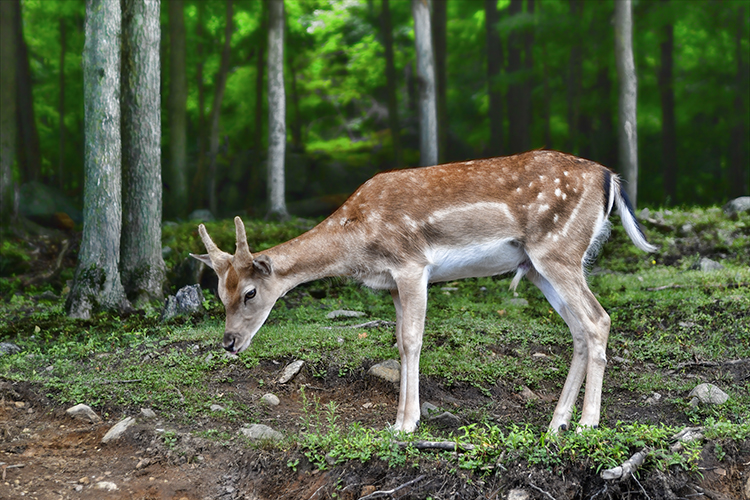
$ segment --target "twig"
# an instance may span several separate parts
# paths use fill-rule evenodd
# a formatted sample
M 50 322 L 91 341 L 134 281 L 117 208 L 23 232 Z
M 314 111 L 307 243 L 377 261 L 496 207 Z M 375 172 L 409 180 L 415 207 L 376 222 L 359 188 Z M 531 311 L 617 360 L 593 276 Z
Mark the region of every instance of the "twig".
M 651 500 L 651 498 L 647 493 L 645 489 L 638 480 L 636 476 L 634 474 L 632 477 L 641 489 L 643 493 L 646 497 L 649 500 Z
M 385 496 L 392 495 L 396 492 L 413 484 L 420 481 L 426 477 L 425 475 L 421 475 L 416 478 L 402 485 L 390 490 L 384 490 L 376 491 L 368 495 L 359 498 L 359 500 L 366 500 L 371 498 L 375 498 Z
M 344 329 L 367 328 L 374 328 L 384 326 L 395 326 L 395 322 L 388 321 L 382 320 L 376 320 L 354 325 L 334 326 L 324 327 L 322 328 L 327 330 L 338 329 Z
M 413 447 L 420 450 L 434 449 L 448 451 L 471 451 L 476 448 L 474 445 L 466 443 L 460 443 L 441 441 L 421 441 L 406 442 L 396 441 L 396 443 L 400 448 Z
M 529 486 L 541 493 L 545 495 L 552 500 L 557 500 L 551 494 L 544 490 L 536 486 L 532 483 L 528 483 Z
M 617 479 L 624 480 L 631 476 L 643 463 L 651 451 L 648 447 L 644 447 L 641 451 L 637 452 L 622 464 L 616 467 L 602 471 L 600 475 L 602 479 L 609 480 Z
M 326 485 L 324 484 L 315 491 L 309 498 L 309 500 L 311 500 L 316 497 L 316 496 L 320 490 L 324 488 Z

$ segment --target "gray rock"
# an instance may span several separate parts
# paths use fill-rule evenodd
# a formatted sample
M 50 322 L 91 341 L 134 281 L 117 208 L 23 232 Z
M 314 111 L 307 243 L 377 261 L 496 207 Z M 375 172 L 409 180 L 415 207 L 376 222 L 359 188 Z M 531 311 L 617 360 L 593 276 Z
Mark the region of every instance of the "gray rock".
M 507 303 L 512 306 L 519 307 L 525 307 L 529 305 L 528 301 L 526 299 L 522 298 L 515 298 L 508 300 Z
M 522 398 L 526 401 L 534 401 L 539 400 L 542 398 L 536 394 L 526 386 L 522 386 L 522 389 L 520 394 Z
M 395 360 L 386 360 L 384 362 L 374 365 L 369 369 L 368 374 L 386 380 L 386 381 L 396 383 L 400 381 L 400 372 L 401 366 L 399 362 Z
M 264 404 L 271 406 L 277 406 L 280 404 L 280 400 L 276 395 L 269 393 L 264 395 L 263 395 L 260 400 L 261 403 Z
M 18 353 L 22 350 L 18 345 L 8 342 L 0 342 L 0 356 L 5 355 L 10 355 Z
M 67 414 L 75 418 L 87 420 L 93 423 L 97 423 L 101 421 L 101 419 L 88 405 L 82 404 L 78 404 L 66 410 Z
M 204 298 L 200 286 L 196 285 L 188 285 L 178 290 L 175 296 L 170 296 L 166 299 L 165 306 L 162 312 L 162 321 L 168 321 L 180 315 L 189 315 L 203 310 L 203 302 Z
M 336 310 L 328 313 L 326 316 L 328 319 L 345 318 L 353 318 L 366 316 L 364 312 L 347 310 Z
M 280 376 L 278 382 L 281 384 L 285 384 L 292 380 L 301 370 L 304 365 L 304 360 L 298 360 L 291 363 L 285 367 Z
M 226 409 L 222 406 L 217 404 L 213 404 L 210 406 L 210 410 L 214 412 L 220 412 L 225 410 Z
M 517 489 L 513 489 L 508 492 L 507 500 L 531 500 L 531 494 L 527 491 L 523 489 Z
M 119 489 L 115 483 L 110 481 L 101 481 L 96 483 L 94 487 L 97 489 L 108 491 L 115 491 Z
M 723 404 L 729 399 L 729 395 L 713 384 L 707 383 L 703 383 L 694 388 L 688 396 L 696 398 L 699 402 L 709 404 Z
M 188 216 L 188 220 L 191 221 L 210 222 L 215 220 L 215 218 L 209 209 L 198 209 L 191 212 Z
M 439 414 L 428 418 L 428 422 L 435 424 L 442 427 L 453 428 L 459 427 L 462 423 L 460 418 L 449 412 L 445 411 Z
M 699 262 L 690 267 L 694 270 L 700 270 L 703 272 L 710 272 L 718 270 L 724 269 L 723 265 L 711 259 L 704 257 L 702 257 Z
M 659 402 L 662 397 L 661 394 L 654 392 L 651 396 L 646 399 L 645 402 L 648 405 L 653 405 Z
M 155 413 L 152 409 L 148 408 L 141 408 L 141 415 L 145 418 L 149 419 L 153 419 L 157 417 Z
M 432 416 L 439 415 L 440 411 L 438 407 L 428 402 L 424 402 L 421 406 L 421 414 L 422 418 L 428 419 Z
M 728 216 L 732 218 L 736 218 L 740 212 L 750 212 L 750 196 L 743 196 L 730 201 L 723 207 L 724 213 Z
M 283 435 L 279 432 L 272 429 L 272 428 L 262 424 L 253 424 L 240 429 L 240 433 L 252 441 L 279 441 L 283 439 Z
M 132 417 L 127 417 L 113 426 L 104 436 L 101 441 L 105 444 L 120 439 L 122 436 L 130 426 L 136 423 L 136 420 Z

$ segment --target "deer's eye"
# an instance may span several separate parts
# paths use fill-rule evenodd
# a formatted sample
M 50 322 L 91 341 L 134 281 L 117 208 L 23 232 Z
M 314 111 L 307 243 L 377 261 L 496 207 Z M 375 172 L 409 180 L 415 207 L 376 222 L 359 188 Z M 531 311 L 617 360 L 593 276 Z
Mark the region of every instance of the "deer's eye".
M 247 292 L 246 293 L 244 299 L 245 304 L 248 302 L 246 301 L 253 299 L 256 295 L 256 289 L 252 289 Z

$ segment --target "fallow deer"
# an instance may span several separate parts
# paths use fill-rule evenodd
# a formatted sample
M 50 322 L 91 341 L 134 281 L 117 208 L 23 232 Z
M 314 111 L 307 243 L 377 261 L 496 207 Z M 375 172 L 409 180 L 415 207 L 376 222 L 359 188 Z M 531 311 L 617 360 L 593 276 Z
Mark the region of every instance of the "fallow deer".
M 616 207 L 628 236 L 638 248 L 651 253 L 657 249 L 644 238 L 618 176 L 600 164 L 556 151 L 539 150 L 517 155 L 379 173 L 356 190 L 340 208 L 314 228 L 292 240 L 256 254 L 250 253 L 243 221 L 236 217 L 236 254 L 224 253 L 214 244 L 203 225 L 198 228 L 208 255 L 192 255 L 214 269 L 219 277 L 218 292 L 227 312 L 223 347 L 235 355 L 247 348 L 278 299 L 300 283 L 332 276 L 348 276 L 372 288 L 390 290 L 395 307 L 397 344 L 401 359 L 400 391 L 395 430 L 414 431 L 419 421 L 419 368 L 429 283 L 515 272 L 511 285 L 514 289 L 524 275 L 537 286 L 570 329 L 574 343 L 571 367 L 549 427 L 553 431 L 567 429 L 583 379 L 586 383 L 580 426 L 598 426 L 610 319 L 588 287 L 584 270 L 609 234 L 608 215 Z

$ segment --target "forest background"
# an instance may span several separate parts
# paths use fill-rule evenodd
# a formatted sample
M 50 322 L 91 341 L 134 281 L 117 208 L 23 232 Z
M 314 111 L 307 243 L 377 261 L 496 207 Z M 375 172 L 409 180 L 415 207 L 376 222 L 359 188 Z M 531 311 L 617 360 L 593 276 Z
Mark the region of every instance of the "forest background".
M 617 76 L 614 54 L 613 1 L 549 0 L 432 0 L 432 25 L 438 98 L 439 163 L 515 153 L 534 148 L 552 148 L 590 158 L 617 170 Z M 414 30 L 410 1 L 391 0 L 389 23 L 384 24 L 384 2 L 373 0 L 285 0 L 285 71 L 287 130 L 286 195 L 292 215 L 321 215 L 339 205 L 358 185 L 378 171 L 419 164 L 419 124 Z M 716 204 L 749 192 L 748 134 L 750 82 L 748 29 L 750 11 L 744 1 L 635 1 L 633 5 L 633 39 L 638 88 L 639 205 Z M 164 0 L 161 7 L 162 158 L 165 218 L 184 218 L 194 209 L 211 208 L 216 216 L 266 214 L 267 107 L 266 84 L 268 5 L 262 0 Z M 19 0 L 17 77 L 18 81 L 18 152 L 14 175 L 21 188 L 34 182 L 56 187 L 80 205 L 83 193 L 84 109 L 82 60 L 85 12 L 84 0 Z M 177 172 L 171 146 L 172 80 L 185 79 L 186 161 Z M 392 37 L 398 117 L 397 125 L 389 121 L 386 51 L 383 44 L 387 29 Z M 500 126 L 491 132 L 491 93 L 499 98 Z M 174 188 L 177 174 L 187 180 L 187 201 L 179 202 Z M 184 50 L 185 65 L 173 65 L 173 53 Z M 176 15 L 185 20 L 183 36 L 176 29 Z M 488 25 L 486 14 L 493 2 L 498 7 Z M 394 152 L 394 134 L 399 138 L 401 153 Z M 223 96 L 216 88 L 225 77 Z

